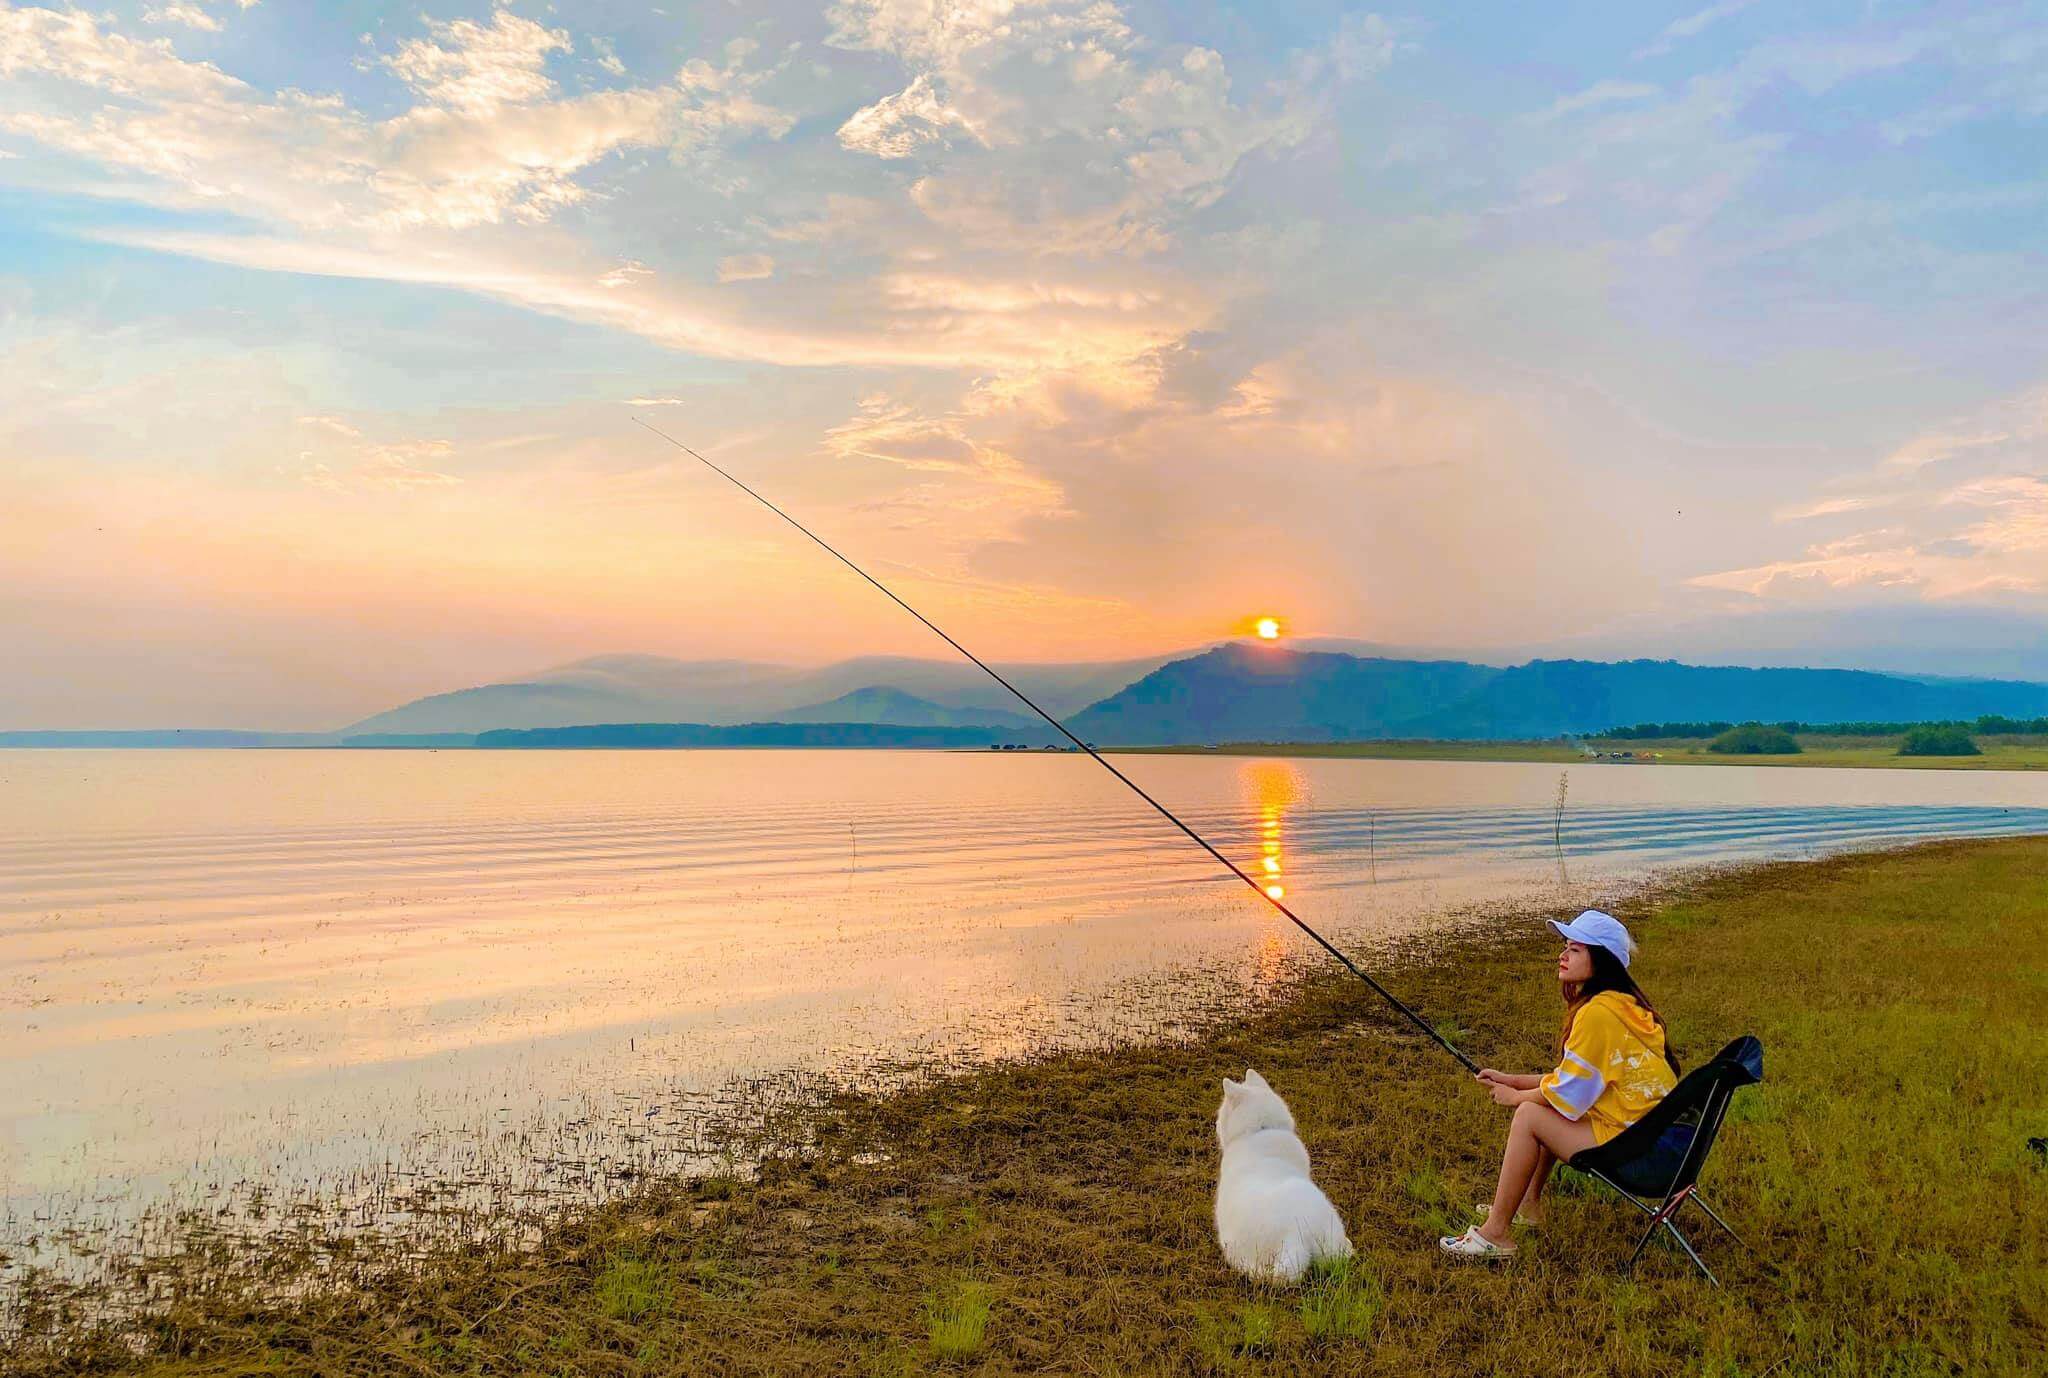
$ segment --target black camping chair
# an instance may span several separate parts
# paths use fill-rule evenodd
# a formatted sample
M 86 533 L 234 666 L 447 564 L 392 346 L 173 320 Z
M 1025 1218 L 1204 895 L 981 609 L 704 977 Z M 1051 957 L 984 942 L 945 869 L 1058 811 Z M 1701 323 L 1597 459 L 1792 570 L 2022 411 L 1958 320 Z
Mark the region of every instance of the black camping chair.
M 1649 1114 L 1603 1144 L 1574 1155 L 1568 1165 L 1603 1182 L 1652 1219 L 1624 1268 L 1630 1270 L 1659 1228 L 1666 1229 L 1697 1268 L 1718 1288 L 1719 1282 L 1673 1220 L 1687 1200 L 1696 1203 L 1714 1223 L 1745 1248 L 1749 1247 L 1697 1192 L 1698 1174 L 1715 1142 L 1735 1090 L 1762 1081 L 1762 1044 L 1754 1036 L 1744 1036 L 1728 1044 L 1712 1061 L 1686 1075 Z

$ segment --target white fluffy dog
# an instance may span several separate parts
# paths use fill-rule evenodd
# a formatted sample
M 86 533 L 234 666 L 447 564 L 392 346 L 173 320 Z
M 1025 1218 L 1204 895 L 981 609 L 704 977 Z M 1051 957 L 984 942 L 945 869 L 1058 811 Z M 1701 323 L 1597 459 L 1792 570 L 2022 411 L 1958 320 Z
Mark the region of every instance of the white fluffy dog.
M 1309 1155 L 1295 1132 L 1291 1111 L 1260 1074 L 1248 1068 L 1243 1082 L 1223 1081 L 1223 1098 L 1217 1114 L 1217 1134 L 1222 1153 L 1215 1208 L 1218 1237 L 1227 1262 L 1253 1281 L 1294 1283 L 1319 1259 L 1349 1257 L 1353 1252 L 1344 1227 L 1331 1202 L 1311 1179 Z

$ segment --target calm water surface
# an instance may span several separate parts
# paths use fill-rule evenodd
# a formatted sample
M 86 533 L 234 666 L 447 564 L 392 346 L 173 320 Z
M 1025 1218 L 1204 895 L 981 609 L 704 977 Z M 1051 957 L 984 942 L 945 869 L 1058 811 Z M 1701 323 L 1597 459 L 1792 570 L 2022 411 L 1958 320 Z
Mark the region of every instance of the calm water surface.
M 234 1213 L 305 1201 L 364 1225 L 413 1207 L 401 1188 L 441 1186 L 528 1202 L 601 1194 L 631 1173 L 707 1153 L 706 1115 L 799 1072 L 851 1075 L 909 1058 L 976 1058 L 1167 1032 L 1268 989 L 1303 961 L 1303 942 L 1263 904 L 1082 757 L 920 752 L 47 752 L 0 752 L 0 1251 L 22 1260 L 117 1235 L 183 1204 Z M 1582 765 L 1569 770 L 1562 882 L 1555 838 L 1559 768 L 1545 765 L 1125 756 L 1123 767 L 1331 934 L 1366 951 L 1489 900 L 1589 901 L 1676 866 L 1962 835 L 2048 831 L 2048 779 L 2021 773 Z

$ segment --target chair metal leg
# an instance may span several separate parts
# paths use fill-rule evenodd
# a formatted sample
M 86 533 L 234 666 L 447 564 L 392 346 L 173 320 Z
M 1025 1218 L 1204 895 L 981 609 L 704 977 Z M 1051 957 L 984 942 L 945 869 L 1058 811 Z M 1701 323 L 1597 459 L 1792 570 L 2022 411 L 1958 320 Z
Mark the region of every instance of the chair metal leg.
M 1707 1280 L 1718 1289 L 1720 1285 L 1718 1279 L 1700 1257 L 1684 1234 L 1668 1219 L 1663 1222 L 1663 1227 L 1668 1231 Z
M 1654 1219 L 1638 1241 L 1621 1270 L 1624 1275 L 1631 1273 L 1642 1252 L 1656 1232 L 1662 1222 Z
M 1698 1200 L 1696 1194 L 1689 1187 L 1667 1200 L 1653 1213 L 1648 1227 L 1622 1268 L 1624 1273 L 1630 1273 L 1647 1244 L 1660 1228 L 1668 1232 L 1692 1262 L 1713 1286 L 1720 1287 L 1718 1279 L 1700 1257 L 1687 1238 L 1675 1225 L 1674 1218 L 1688 1199 Z
M 1753 1253 L 1754 1249 L 1721 1218 L 1702 1197 L 1695 1193 L 1694 1200 L 1716 1225 L 1740 1246 Z

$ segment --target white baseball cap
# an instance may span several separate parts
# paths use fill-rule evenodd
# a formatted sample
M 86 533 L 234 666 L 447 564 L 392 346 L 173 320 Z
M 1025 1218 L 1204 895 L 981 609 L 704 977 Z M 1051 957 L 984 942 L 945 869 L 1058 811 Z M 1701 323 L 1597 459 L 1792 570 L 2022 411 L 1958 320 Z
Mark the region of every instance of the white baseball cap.
M 1613 916 L 1602 911 L 1588 909 L 1569 923 L 1550 920 L 1551 926 L 1566 939 L 1586 945 L 1605 948 L 1627 968 L 1635 945 L 1625 926 Z

